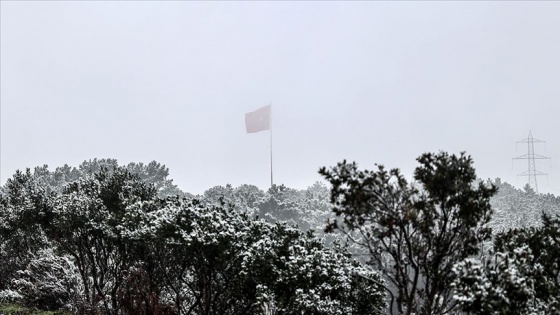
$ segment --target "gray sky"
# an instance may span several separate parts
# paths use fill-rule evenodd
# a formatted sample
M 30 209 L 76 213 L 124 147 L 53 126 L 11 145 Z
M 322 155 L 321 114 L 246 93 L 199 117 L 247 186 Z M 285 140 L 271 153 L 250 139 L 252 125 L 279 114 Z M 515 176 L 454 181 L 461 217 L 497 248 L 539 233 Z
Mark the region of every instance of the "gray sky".
M 117 158 L 120 163 L 157 161 L 170 167 L 170 176 L 184 191 L 199 193 L 215 185 L 251 183 L 266 189 L 269 184 L 269 133 L 245 134 L 244 114 L 272 102 L 274 173 L 276 182 L 303 189 L 321 178 L 316 171 L 322 166 L 331 166 L 344 159 L 356 161 L 364 168 L 374 168 L 374 162 L 401 169 L 410 176 L 422 152 L 443 150 L 455 153 L 466 151 L 473 156 L 478 175 L 484 179 L 499 177 L 521 187 L 527 179 L 514 176 L 528 169 L 525 161 L 512 162 L 511 158 L 526 153 L 526 146 L 514 144 L 532 130 L 534 137 L 547 141 L 546 146 L 536 145 L 536 152 L 553 158 L 536 166 L 550 176 L 538 178 L 540 192 L 560 193 L 560 2 L 208 2 L 89 1 L 77 2 L 1 1 L 1 184 L 18 169 L 47 164 L 53 169 L 66 163 L 73 166 L 92 158 Z

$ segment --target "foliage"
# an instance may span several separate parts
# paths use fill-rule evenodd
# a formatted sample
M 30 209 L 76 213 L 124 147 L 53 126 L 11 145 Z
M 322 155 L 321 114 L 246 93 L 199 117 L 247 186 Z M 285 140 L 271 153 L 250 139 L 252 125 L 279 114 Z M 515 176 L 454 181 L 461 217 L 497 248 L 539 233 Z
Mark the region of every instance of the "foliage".
M 265 298 L 284 314 L 306 313 L 315 314 L 341 314 L 360 313 L 364 309 L 369 313 L 378 313 L 383 303 L 383 293 L 376 284 L 366 283 L 357 275 L 361 274 L 380 281 L 376 273 L 360 267 L 341 251 L 328 250 L 310 233 L 306 234 L 282 224 L 273 224 L 257 219 L 250 219 L 247 215 L 222 206 L 209 207 L 197 200 L 169 200 L 163 201 L 138 203 L 130 207 L 125 221 L 123 235 L 132 239 L 152 240 L 156 248 L 167 248 L 165 258 L 149 257 L 146 261 L 158 261 L 153 275 L 160 279 L 162 296 L 175 303 L 179 314 L 235 314 L 254 313 Z M 364 295 L 368 297 L 367 302 L 359 298 Z
M 482 182 L 476 180 L 470 157 L 441 154 L 422 154 L 412 183 L 407 182 L 398 170 L 359 171 L 355 163 L 340 163 L 336 168 L 320 170 L 332 187 L 319 182 L 301 191 L 278 184 L 264 191 L 253 185 L 217 186 L 196 197 L 180 191 L 168 178 L 169 170 L 159 163 L 131 163 L 120 167 L 114 159 L 96 159 L 83 162 L 77 167 L 63 166 L 51 171 L 45 166 L 16 173 L 0 190 L 0 303 L 17 303 L 0 305 L 0 313 L 39 314 L 34 308 L 71 310 L 85 314 L 381 314 L 385 308 L 386 292 L 392 301 L 389 311 L 395 313 L 437 314 L 460 312 L 479 314 L 558 314 L 560 290 L 560 199 L 554 195 L 537 194 L 529 188 L 521 190 L 499 180 Z M 340 233 L 322 234 L 328 221 L 328 229 Z M 495 230 L 492 241 L 489 226 Z
M 21 305 L 12 303 L 0 303 L 0 314 L 5 315 L 70 315 L 74 313 L 67 311 L 48 311 L 25 307 Z
M 120 236 L 118 230 L 128 204 L 151 199 L 155 197 L 156 193 L 153 186 L 143 184 L 136 175 L 125 169 L 120 168 L 110 172 L 105 169 L 66 186 L 63 193 L 52 198 L 48 212 L 51 219 L 43 225 L 43 230 L 59 251 L 73 258 L 84 285 L 85 302 L 94 308 L 97 303 L 101 303 L 107 312 L 118 309 L 119 305 L 117 295 L 118 290 L 123 282 L 123 271 L 134 265 L 137 259 L 134 255 L 134 251 L 128 241 Z
M 205 191 L 203 195 L 199 199 L 208 205 L 226 205 L 235 209 L 234 211 L 243 212 L 253 217 L 257 215 L 259 210 L 259 206 L 265 198 L 266 193 L 255 186 L 245 184 L 235 188 L 228 184 L 225 187 L 221 186 L 215 186 Z
M 37 183 L 36 178 L 29 169 L 25 172 L 17 171 L 12 178 L 8 180 L 0 197 L 0 290 L 6 289 L 15 271 L 24 269 L 33 257 L 33 254 L 49 245 L 47 240 L 40 226 L 46 219 L 46 212 L 49 195 L 46 188 Z
M 458 276 L 454 283 L 456 290 L 456 298 L 460 303 L 462 309 L 474 314 L 560 314 L 560 276 L 560 222 L 559 218 L 554 219 L 543 213 L 541 226 L 531 226 L 500 233 L 495 238 L 494 252 L 481 259 L 470 259 L 457 264 L 454 271 Z
M 162 169 L 158 164 L 121 167 L 113 160 L 93 160 L 82 164 L 79 168 L 63 167 L 52 173 L 45 167 L 24 173 L 18 172 L 3 189 L 0 199 L 2 259 L 16 262 L 13 268 L 5 271 L 7 281 L 3 294 L 32 306 L 51 309 L 66 308 L 90 314 L 257 314 L 267 307 L 283 314 L 379 314 L 384 306 L 383 282 L 378 274 L 354 261 L 341 245 L 329 250 L 312 232 L 306 233 L 280 222 L 268 222 L 255 215 L 272 198 L 280 203 L 292 203 L 292 193 L 269 195 L 252 186 L 218 188 L 207 193 L 202 200 L 173 196 L 163 197 L 161 187 L 166 187 L 165 176 L 142 176 L 142 169 Z M 3 255 L 11 243 L 25 259 L 18 261 Z M 22 243 L 34 246 L 19 247 L 12 233 L 18 231 L 24 238 Z M 302 193 L 297 193 L 293 210 L 304 203 Z M 322 187 L 314 187 L 317 196 Z M 286 213 L 277 212 L 278 217 Z
M 121 314 L 140 315 L 146 315 L 155 314 L 159 315 L 176 314 L 175 311 L 171 305 L 161 301 L 160 297 L 154 291 L 150 289 L 151 285 L 149 276 L 145 270 L 141 267 L 132 267 L 127 271 L 123 284 L 119 289 L 118 295 Z
M 243 212 L 252 217 L 259 217 L 273 223 L 282 222 L 296 226 L 303 231 L 314 230 L 319 236 L 323 237 L 323 230 L 331 214 L 330 194 L 329 189 L 324 183 L 317 182 L 306 189 L 300 190 L 289 188 L 283 185 L 274 185 L 266 191 L 262 191 L 258 187 L 251 185 L 242 185 L 235 188 L 230 185 L 222 186 L 216 186 L 207 190 L 200 199 L 207 205 L 227 205 L 239 212 Z M 327 236 L 330 244 L 335 237 Z
M 493 217 L 490 223 L 494 233 L 503 232 L 507 231 L 511 229 L 529 227 L 537 227 L 542 224 L 541 215 L 543 212 L 549 215 L 560 215 L 560 197 L 549 194 L 537 194 L 527 185 L 522 189 L 517 189 L 511 185 L 502 181 L 498 178 L 491 182 L 498 188 L 498 192 L 491 200 L 491 204 L 494 211 Z
M 12 286 L 18 293 L 21 297 L 21 301 L 28 305 L 47 310 L 60 310 L 58 309 L 76 310 L 75 306 L 80 304 L 80 294 L 82 287 L 81 281 L 78 272 L 69 257 L 55 256 L 51 249 L 41 250 L 30 262 L 25 270 L 18 271 L 16 279 L 12 279 Z
M 189 195 L 180 190 L 169 177 L 169 170 L 166 166 L 154 161 L 147 164 L 141 163 L 130 163 L 125 166 L 119 166 L 117 159 L 94 159 L 82 162 L 78 167 L 71 167 L 67 165 L 56 167 L 54 171 L 49 171 L 48 165 L 44 165 L 39 167 L 34 167 L 33 172 L 29 169 L 24 173 L 33 178 L 34 183 L 46 191 L 59 193 L 63 191 L 64 187 L 68 184 L 76 182 L 83 178 L 102 171 L 110 173 L 120 168 L 124 168 L 133 174 L 137 175 L 144 183 L 153 185 L 157 193 L 160 197 L 180 195 L 181 197 Z M 16 174 L 23 173 L 18 171 Z
M 491 217 L 490 198 L 495 192 L 495 188 L 484 184 L 474 185 L 476 178 L 471 158 L 464 155 L 457 156 L 444 153 L 435 154 L 427 153 L 418 158 L 420 166 L 416 168 L 414 176 L 415 184 L 409 184 L 396 168 L 388 171 L 380 165 L 377 171 L 360 171 L 355 163 L 342 162 L 330 170 L 323 168 L 319 172 L 332 184 L 331 197 L 334 213 L 343 218 L 340 223 L 337 219 L 328 226 L 328 230 L 338 229 L 346 233 L 369 253 L 370 263 L 382 272 L 389 285 L 392 303 L 390 313 L 409 314 L 447 314 L 455 308 L 450 284 L 453 280 L 452 268 L 455 263 L 478 253 L 479 243 L 490 238 L 492 232 L 486 226 Z

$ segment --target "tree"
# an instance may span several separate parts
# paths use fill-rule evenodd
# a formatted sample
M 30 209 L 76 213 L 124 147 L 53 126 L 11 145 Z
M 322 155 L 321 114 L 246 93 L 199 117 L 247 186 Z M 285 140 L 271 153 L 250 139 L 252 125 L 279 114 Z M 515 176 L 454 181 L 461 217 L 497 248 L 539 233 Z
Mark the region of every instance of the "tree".
M 173 184 L 173 180 L 168 178 L 169 174 L 169 170 L 166 166 L 156 162 L 157 161 L 153 161 L 148 164 L 141 163 L 128 163 L 127 168 L 132 174 L 137 174 L 144 183 L 153 184 L 159 197 L 176 196 L 185 197 L 189 195 L 180 190 L 177 186 Z
M 134 245 L 126 239 L 121 237 L 120 230 L 123 219 L 127 212 L 127 208 L 130 204 L 154 199 L 156 195 L 155 190 L 152 185 L 144 184 L 138 176 L 121 167 L 110 171 L 103 166 L 99 171 L 66 186 L 62 194 L 53 196 L 46 211 L 48 219 L 41 222 L 43 230 L 58 251 L 72 257 L 81 277 L 84 288 L 84 298 L 87 307 L 96 308 L 99 302 L 107 314 L 116 313 L 119 308 L 118 292 L 124 280 L 124 272 L 133 266 L 139 259 L 135 254 Z
M 52 192 L 61 193 L 66 185 L 77 181 L 82 178 L 99 172 L 102 170 L 109 173 L 123 167 L 119 165 L 117 159 L 95 159 L 83 161 L 78 167 L 71 167 L 67 165 L 56 167 L 54 171 L 49 171 L 47 164 L 39 167 L 35 167 L 31 175 L 34 179 L 35 183 L 44 189 L 48 192 Z M 124 167 L 132 173 L 137 175 L 144 183 L 154 185 L 158 196 L 162 197 L 179 195 L 181 197 L 192 197 L 179 189 L 169 177 L 169 169 L 164 165 L 153 161 L 147 164 L 141 163 L 130 163 Z
M 48 201 L 53 194 L 39 182 L 37 176 L 28 169 L 24 172 L 17 171 L 12 178 L 8 180 L 0 197 L 0 290 L 7 288 L 16 271 L 24 269 L 33 258 L 33 254 L 50 245 L 41 227 L 42 223 L 49 219 L 48 214 Z
M 293 225 L 297 224 L 301 215 L 301 209 L 299 206 L 302 195 L 301 192 L 295 189 L 289 188 L 284 185 L 274 185 L 268 189 L 266 197 L 259 205 L 259 216 L 268 220 L 271 222 L 286 222 Z M 306 230 L 309 226 L 306 226 L 301 228 Z
M 321 168 L 319 172 L 332 184 L 331 198 L 334 213 L 342 220 L 335 220 L 328 225 L 327 230 L 341 230 L 354 242 L 362 247 L 369 255 L 369 263 L 382 272 L 387 282 L 391 303 L 390 314 L 446 314 L 456 308 L 456 303 L 452 298 L 453 265 L 466 258 L 479 253 L 479 243 L 491 237 L 491 231 L 487 226 L 492 214 L 489 199 L 497 190 L 492 186 L 487 186 L 483 183 L 475 185 L 476 177 L 472 159 L 463 153 L 459 156 L 442 153 L 425 153 L 418 158 L 419 165 L 414 172 L 414 182 L 410 185 L 397 169 L 387 170 L 379 164 L 377 171 L 359 170 L 356 164 L 345 161 L 330 169 Z
M 542 223 L 541 216 L 543 212 L 552 216 L 560 214 L 560 198 L 551 194 L 537 194 L 529 185 L 525 185 L 522 189 L 517 189 L 511 185 L 501 181 L 499 178 L 494 181 L 494 185 L 498 188 L 498 193 L 491 199 L 491 204 L 494 211 L 491 226 L 494 233 L 503 232 L 516 228 L 533 227 L 539 227 Z
M 158 195 L 162 197 L 171 195 L 188 196 L 175 186 L 167 177 L 169 172 L 165 166 L 154 161 L 148 164 L 138 163 L 131 163 L 124 167 L 119 167 L 116 159 L 94 159 L 81 163 L 78 167 L 62 166 L 50 172 L 47 165 L 28 169 L 24 172 L 17 171 L 0 190 L 0 290 L 6 289 L 18 270 L 24 270 L 35 253 L 50 246 L 51 239 L 47 239 L 44 232 L 47 223 L 52 221 L 54 212 L 50 210 L 54 201 L 61 202 L 63 198 L 68 198 L 68 187 L 75 187 L 80 180 L 87 181 L 102 173 L 108 178 L 115 172 L 122 172 L 126 168 L 130 174 L 135 174 L 144 184 L 153 185 Z M 86 211 L 79 206 L 78 214 Z
M 32 307 L 37 307 L 41 309 L 54 310 L 64 309 L 73 311 L 77 311 L 77 306 L 82 304 L 81 297 L 83 286 L 77 269 L 71 258 L 67 256 L 58 256 L 50 249 L 41 250 L 34 256 L 24 270 L 19 270 L 16 277 L 10 282 L 15 290 L 21 297 L 21 301 L 25 304 Z
M 34 246 L 19 246 L 15 237 L 0 245 L 11 244 L 22 254 L 23 260 L 15 260 L 10 256 L 2 256 L 3 261 L 16 261 L 6 273 L 9 286 L 0 289 L 0 299 L 18 300 L 34 306 L 53 309 L 62 307 L 88 313 L 121 314 L 259 314 L 265 309 L 283 314 L 381 314 L 385 306 L 381 276 L 369 267 L 358 265 L 341 245 L 328 248 L 311 232 L 305 233 L 282 222 L 270 223 L 254 215 L 258 207 L 272 198 L 254 186 L 244 185 L 235 189 L 229 186 L 210 190 L 203 201 L 193 198 L 181 198 L 177 195 L 161 198 L 153 184 L 137 175 L 138 169 L 95 160 L 84 164 L 77 173 L 67 166 L 51 174 L 46 166 L 24 173 L 18 172 L 5 188 L 0 199 L 1 222 L 0 232 L 7 237 L 17 230 L 25 238 L 20 243 Z M 294 211 L 302 204 L 302 192 L 283 188 L 274 198 Z
M 469 258 L 457 264 L 453 271 L 457 276 L 453 283 L 456 297 L 463 311 L 474 314 L 560 314 L 560 308 L 560 239 L 560 218 L 552 218 L 543 212 L 541 225 L 537 227 L 533 226 L 508 230 L 497 234 L 495 238 L 493 252 L 482 258 Z
M 178 314 L 258 314 L 262 307 L 267 306 L 282 314 L 382 314 L 384 294 L 379 284 L 383 282 L 377 273 L 354 262 L 344 250 L 327 249 L 311 232 L 306 234 L 283 223 L 270 223 L 260 219 L 250 218 L 246 213 L 235 211 L 229 205 L 208 205 L 195 199 L 188 200 L 169 199 L 136 203 L 130 207 L 123 223 L 123 237 L 140 240 L 161 251 L 149 251 L 142 265 L 149 278 L 155 280 L 162 300 L 172 301 Z

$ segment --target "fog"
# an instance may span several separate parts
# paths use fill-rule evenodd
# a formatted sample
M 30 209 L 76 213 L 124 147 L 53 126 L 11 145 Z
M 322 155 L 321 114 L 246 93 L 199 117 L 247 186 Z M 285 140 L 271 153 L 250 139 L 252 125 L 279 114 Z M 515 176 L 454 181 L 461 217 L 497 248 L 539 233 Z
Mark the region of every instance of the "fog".
M 344 159 L 358 162 L 362 168 L 373 168 L 375 163 L 401 168 L 404 174 L 411 175 L 421 153 L 431 151 L 466 152 L 473 157 L 478 174 L 482 179 L 498 177 L 520 188 L 528 178 L 515 176 L 527 170 L 527 161 L 512 161 L 513 157 L 527 154 L 527 144 L 515 144 L 530 133 L 547 144 L 535 143 L 535 152 L 552 158 L 536 162 L 538 170 L 550 175 L 538 177 L 539 191 L 560 194 L 560 133 L 559 114 L 560 84 L 560 2 L 550 2 L 193 2 L 101 1 L 71 2 L 1 1 L 0 185 L 19 169 L 47 164 L 52 168 L 66 164 L 73 166 L 92 158 L 116 158 L 121 163 L 158 161 L 170 168 L 170 177 L 184 192 L 199 193 L 215 185 L 253 184 L 265 189 L 270 185 L 270 132 L 246 133 L 244 115 L 271 103 L 274 183 L 302 189 L 321 179 L 317 172 L 320 166 L 331 166 Z

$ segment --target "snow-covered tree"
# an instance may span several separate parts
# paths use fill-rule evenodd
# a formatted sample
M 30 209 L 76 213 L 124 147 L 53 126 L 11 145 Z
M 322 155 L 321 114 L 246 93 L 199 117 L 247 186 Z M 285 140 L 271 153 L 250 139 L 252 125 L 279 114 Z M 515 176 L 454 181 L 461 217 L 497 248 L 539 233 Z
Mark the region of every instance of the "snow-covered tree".
M 49 208 L 45 211 L 49 219 L 42 223 L 45 233 L 57 250 L 73 258 L 81 277 L 84 287 L 84 300 L 94 308 L 100 303 L 108 313 L 113 312 L 119 308 L 117 293 L 123 282 L 123 272 L 134 265 L 139 258 L 135 254 L 133 245 L 119 235 L 119 229 L 128 205 L 135 202 L 150 200 L 156 197 L 156 192 L 152 185 L 145 184 L 134 174 L 123 168 L 118 168 L 111 172 L 103 168 L 98 172 L 90 175 L 66 186 L 62 194 L 54 196 L 49 203 Z
M 103 170 L 110 173 L 121 167 L 116 159 L 91 159 L 83 162 L 76 167 L 71 167 L 67 165 L 56 167 L 54 171 L 50 171 L 47 165 L 36 167 L 30 173 L 36 183 L 48 192 L 55 192 L 60 193 L 66 185 L 77 181 L 82 178 L 99 172 Z M 154 161 L 147 164 L 141 163 L 130 163 L 124 167 L 137 176 L 145 183 L 154 185 L 158 196 L 162 197 L 178 195 L 182 197 L 193 197 L 183 192 L 168 178 L 169 174 L 169 170 L 166 166 Z
M 342 250 L 326 249 L 318 238 L 281 223 L 273 224 L 260 219 L 250 218 L 247 214 L 223 205 L 209 206 L 195 199 L 187 200 L 168 199 L 164 201 L 138 203 L 129 207 L 123 226 L 123 237 L 141 240 L 153 244 L 154 248 L 165 248 L 164 253 L 156 252 L 145 259 L 146 266 L 153 279 L 159 279 L 162 300 L 172 301 L 179 314 L 256 314 L 266 304 L 282 314 L 380 314 L 384 304 L 384 293 L 379 284 L 381 280 L 378 274 L 357 264 Z
M 518 189 L 498 178 L 491 182 L 499 189 L 495 196 L 491 198 L 491 203 L 494 213 L 490 224 L 494 233 L 501 232 L 516 228 L 530 227 L 532 226 L 536 227 L 541 225 L 541 215 L 543 212 L 549 215 L 560 215 L 560 197 L 549 194 L 537 194 L 532 188 L 527 185 L 522 189 Z
M 18 171 L 6 183 L 3 188 L 3 193 L 0 197 L 0 291 L 8 287 L 17 270 L 24 269 L 33 257 L 33 254 L 50 245 L 41 228 L 41 223 L 46 221 L 49 198 L 53 195 L 37 179 L 37 178 L 28 168 L 25 173 Z
M 454 271 L 457 276 L 453 284 L 455 291 L 455 298 L 460 304 L 462 310 L 474 314 L 560 314 L 560 245 L 560 220 L 544 214 L 540 226 L 535 226 L 509 230 L 496 235 L 493 252 L 483 258 L 469 258 L 459 263 L 454 267 Z
M 19 270 L 16 277 L 10 281 L 11 287 L 21 296 L 20 301 L 29 306 L 36 307 L 47 310 L 56 310 L 63 309 L 71 311 L 77 311 L 83 303 L 81 299 L 83 289 L 82 282 L 77 269 L 70 256 L 59 256 L 54 253 L 52 249 L 48 248 L 40 251 L 34 255 L 24 270 Z
M 212 190 L 201 200 L 174 195 L 163 198 L 155 185 L 165 177 L 141 177 L 137 173 L 145 167 L 116 166 L 116 161 L 93 160 L 76 169 L 67 167 L 51 173 L 46 166 L 15 175 L 2 192 L 0 202 L 3 261 L 17 262 L 12 269 L 6 269 L 6 285 L 0 296 L 6 302 L 14 299 L 45 308 L 63 307 L 86 312 L 111 314 L 259 314 L 264 311 L 280 314 L 381 314 L 385 304 L 382 278 L 376 272 L 355 262 L 342 245 L 329 249 L 311 232 L 305 233 L 282 222 L 268 222 L 256 215 L 261 206 L 273 199 L 280 204 L 290 204 L 294 212 L 304 203 L 301 191 L 285 189 L 271 197 L 254 186 L 244 185 L 234 189 L 229 186 Z M 11 253 L 5 244 L 11 244 L 26 257 L 23 261 L 15 260 L 3 253 Z M 35 246 L 18 246 L 15 238 L 5 240 L 16 230 L 25 238 L 21 243 Z
M 420 165 L 415 171 L 413 184 L 409 184 L 396 168 L 388 171 L 380 165 L 377 171 L 359 170 L 356 164 L 344 162 L 329 170 L 323 168 L 319 171 L 332 185 L 331 201 L 334 205 L 333 212 L 342 219 L 333 221 L 328 228 L 341 230 L 368 252 L 371 264 L 383 274 L 388 284 L 391 301 L 390 314 L 447 314 L 455 309 L 456 303 L 452 297 L 453 265 L 458 262 L 479 252 L 479 243 L 490 238 L 492 232 L 487 227 L 491 214 L 489 199 L 496 190 L 483 184 L 474 185 L 476 178 L 472 160 L 463 154 L 459 156 L 442 153 L 436 154 L 426 153 L 417 158 Z
M 171 196 L 192 197 L 191 195 L 180 190 L 177 186 L 173 184 L 173 180 L 168 178 L 169 174 L 169 170 L 166 166 L 154 161 L 147 164 L 141 163 L 130 163 L 125 167 L 132 173 L 138 175 L 141 180 L 145 183 L 154 185 L 158 196 L 163 197 Z
M 248 214 L 251 216 L 258 216 L 270 222 L 284 222 L 290 225 L 296 225 L 301 230 L 306 231 L 311 229 L 321 236 L 326 225 L 329 217 L 332 217 L 330 198 L 330 189 L 323 183 L 317 182 L 306 189 L 300 190 L 289 188 L 283 185 L 275 185 L 266 191 L 262 191 L 258 187 L 251 185 L 242 185 L 235 188 L 230 185 L 222 186 L 216 186 L 206 190 L 201 199 L 208 204 L 218 205 L 223 204 L 228 205 L 232 205 L 234 209 Z

